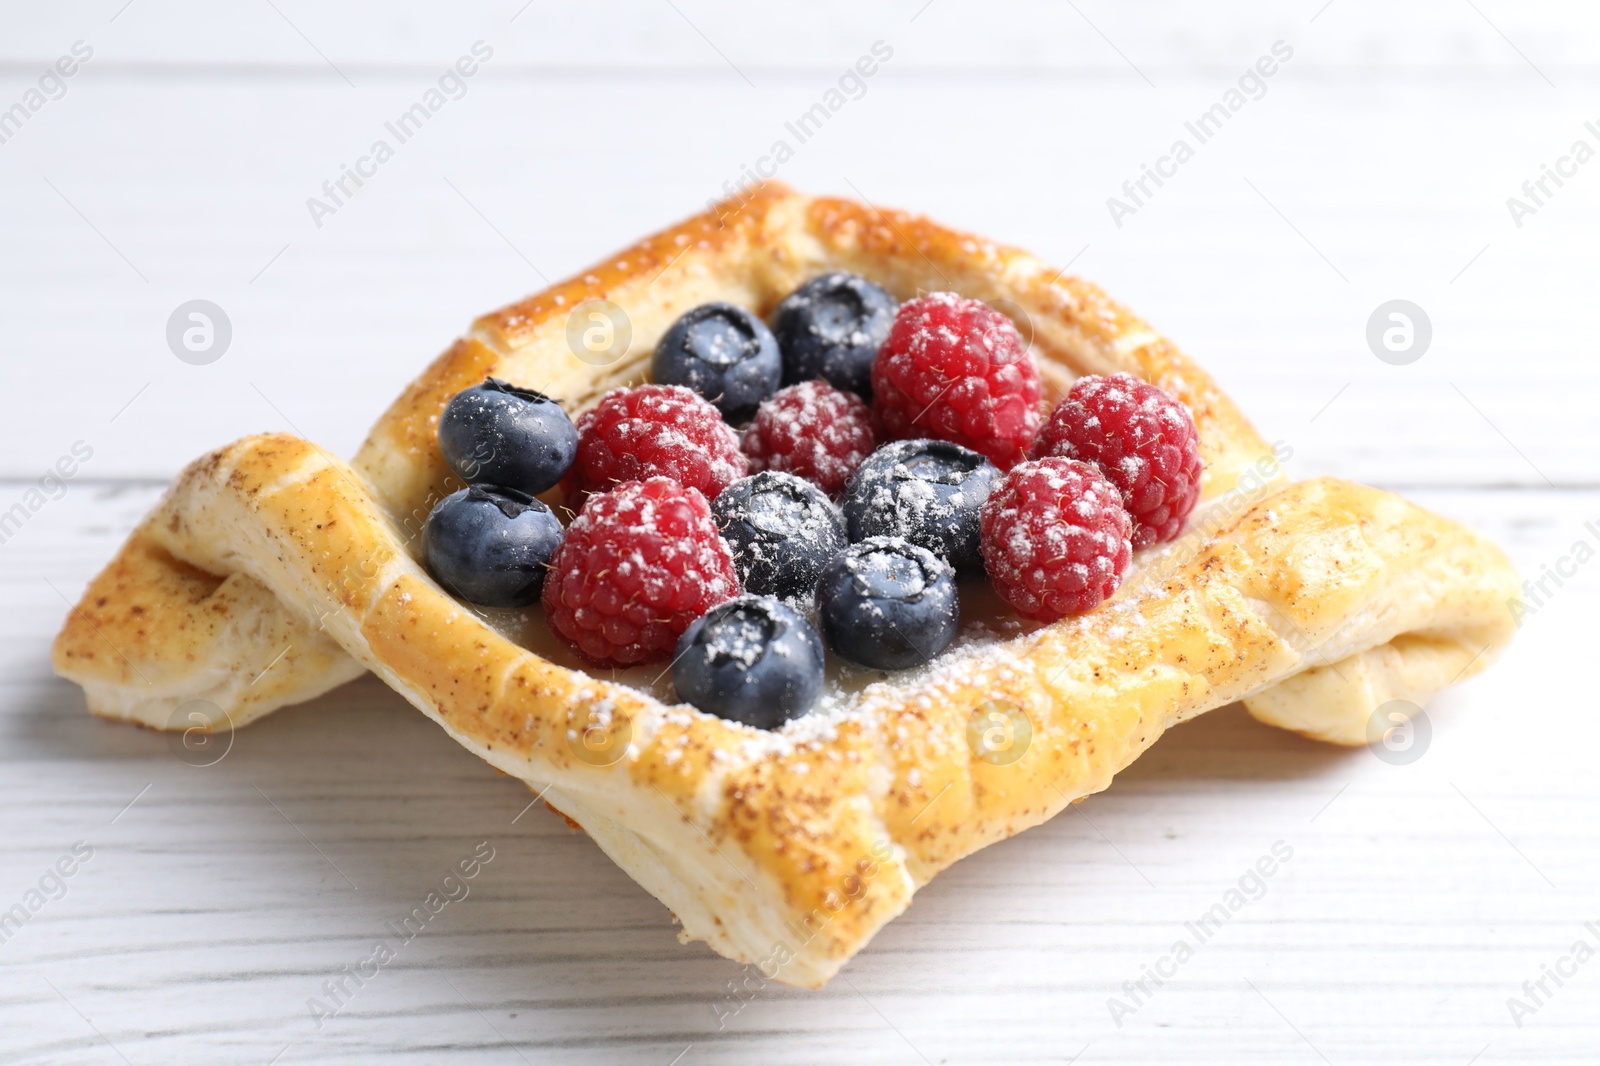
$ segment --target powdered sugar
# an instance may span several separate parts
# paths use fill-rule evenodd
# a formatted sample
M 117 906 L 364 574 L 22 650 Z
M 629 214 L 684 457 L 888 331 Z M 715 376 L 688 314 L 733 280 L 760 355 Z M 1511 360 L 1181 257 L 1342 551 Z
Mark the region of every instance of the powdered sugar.
M 983 553 L 989 576 L 1002 596 L 1022 614 L 1048 621 L 1090 610 L 1112 594 L 1131 558 L 1130 523 L 1119 493 L 1096 468 L 1076 460 L 1048 457 L 1018 465 L 995 490 L 983 511 Z
M 753 471 L 771 470 L 791 473 L 815 483 L 832 496 L 838 496 L 852 472 L 872 453 L 875 442 L 870 410 L 858 397 L 840 391 L 820 380 L 786 387 L 762 405 L 741 440 Z
M 654 660 L 666 656 L 682 631 L 709 608 L 739 593 L 733 561 L 701 493 L 659 476 L 625 484 L 589 500 L 570 526 L 552 562 L 542 598 L 549 624 L 590 661 L 610 665 Z
M 1079 379 L 1052 413 L 1034 446 L 1035 457 L 1059 456 L 1097 464 L 1120 491 L 1134 523 L 1133 542 L 1141 548 L 1176 536 L 1199 496 L 1201 468 L 1195 424 L 1187 408 L 1160 389 L 1127 373 L 1107 377 L 1087 376 Z
M 749 592 L 780 597 L 802 613 L 810 608 L 811 593 L 822 570 L 848 544 L 843 516 L 818 487 L 788 473 L 765 471 L 734 483 L 713 502 L 713 514 L 732 551 L 742 581 Z
M 965 572 L 974 572 L 981 566 L 978 554 L 978 515 L 999 472 L 979 454 L 945 441 L 905 441 L 883 447 L 863 464 L 849 485 L 844 507 L 853 541 L 870 536 L 900 536 L 943 557 Z
M 749 611 L 733 611 L 717 625 L 705 642 L 704 652 L 715 666 L 738 662 L 746 671 L 755 665 L 766 653 L 773 636 L 772 627 L 768 620 Z
M 579 437 L 576 458 L 567 482 L 569 502 L 576 507 L 584 493 L 604 491 L 619 482 L 657 476 L 669 476 L 711 498 L 736 479 L 745 475 L 748 467 L 735 433 L 726 425 L 716 408 L 687 388 L 679 386 L 645 385 L 609 391 L 576 421 Z
M 932 437 L 961 444 L 987 456 L 1003 470 L 1024 458 L 1039 429 L 1041 388 L 1038 368 L 1010 319 L 984 304 L 949 293 L 934 293 L 902 305 L 873 369 L 874 410 L 888 435 L 894 438 Z

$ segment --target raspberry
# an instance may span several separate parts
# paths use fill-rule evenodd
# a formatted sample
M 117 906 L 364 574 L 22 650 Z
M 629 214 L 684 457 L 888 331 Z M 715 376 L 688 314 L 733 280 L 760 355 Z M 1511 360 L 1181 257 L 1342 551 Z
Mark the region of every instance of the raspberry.
M 713 499 L 722 489 L 748 472 L 748 462 L 740 450 L 737 436 L 712 404 L 682 386 L 646 385 L 609 391 L 577 420 L 578 440 L 575 460 L 564 482 L 569 506 L 579 506 L 586 494 L 609 491 L 619 483 L 664 475 Z
M 551 561 L 541 597 L 551 628 L 585 659 L 598 666 L 624 666 L 669 658 L 679 636 L 708 609 L 741 593 L 729 546 L 722 540 L 703 494 L 666 477 L 654 477 L 647 480 L 625 482 L 606 493 L 591 496 L 571 525 Z
M 1010 319 L 982 303 L 949 293 L 936 293 L 902 304 L 874 365 L 872 376 L 875 414 L 887 439 L 934 438 L 953 442 L 982 453 L 1004 471 L 1025 458 L 1041 426 L 1039 370 Z
M 1089 611 L 1115 593 L 1131 560 L 1131 522 L 1115 486 L 1095 467 L 1076 460 L 1049 457 L 1020 464 L 1005 476 L 983 508 L 981 520 L 982 553 L 989 576 L 999 594 L 1023 616 L 1048 622 Z
M 1035 443 L 1033 457 L 1056 456 L 1094 463 L 1118 487 L 1134 525 L 1132 545 L 1135 551 L 1177 537 L 1199 497 L 1202 471 L 1196 426 L 1187 407 L 1160 389 L 1124 372 L 1109 377 L 1087 376 L 1079 379 L 1053 413 Z
M 875 441 L 870 410 L 858 396 L 840 391 L 821 379 L 786 387 L 762 404 L 744 433 L 742 443 L 753 473 L 772 470 L 789 473 L 812 482 L 834 497 L 838 497 L 850 475 L 873 452 Z

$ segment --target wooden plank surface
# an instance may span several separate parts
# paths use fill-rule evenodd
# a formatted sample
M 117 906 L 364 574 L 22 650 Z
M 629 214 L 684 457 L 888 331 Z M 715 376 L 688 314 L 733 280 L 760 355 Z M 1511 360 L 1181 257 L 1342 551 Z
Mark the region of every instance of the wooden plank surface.
M 876 40 L 895 54 L 780 174 L 796 186 L 903 206 L 1029 249 L 1101 283 L 1195 353 L 1271 437 L 1291 444 L 1295 476 L 1333 473 L 1391 486 L 1495 536 L 1535 580 L 1600 524 L 1600 397 L 1592 313 L 1600 181 L 1586 164 L 1518 227 L 1504 203 L 1599 120 L 1600 16 L 1581 4 L 1175 4 L 827 3 L 759 13 L 725 3 L 388 5 L 384 8 L 111 0 L 0 12 L 0 112 L 80 39 L 95 56 L 0 149 L 0 190 L 9 208 L 0 253 L 0 511 L 80 441 L 93 453 L 70 484 L 0 546 L 0 910 L 41 885 L 55 898 L 0 948 L 0 1062 L 464 1061 L 561 1063 L 1018 1062 L 1592 1062 L 1600 1027 L 1600 963 L 1584 962 L 1518 1025 L 1506 1003 L 1585 940 L 1600 951 L 1595 702 L 1577 667 L 1592 656 L 1600 571 L 1585 563 L 1530 616 L 1502 664 L 1434 704 L 1424 755 L 1404 766 L 1287 737 L 1230 707 L 1174 731 L 1102 796 L 947 871 L 825 991 L 744 988 L 739 967 L 675 940 L 669 915 L 591 845 L 369 678 L 239 732 L 216 765 L 201 766 L 164 736 L 94 721 L 48 667 L 48 644 L 68 605 L 183 461 L 248 431 L 291 427 L 347 455 L 394 392 L 470 320 L 698 208 L 762 154 Z M 480 38 L 496 55 L 358 197 L 317 228 L 304 203 Z M 1266 89 L 1119 227 L 1105 206 L 1279 39 L 1296 50 Z M 451 905 L 319 1028 L 309 1005 L 482 842 L 495 856 Z M 1293 854 L 1147 1001 L 1127 990 L 1279 842 Z M 164 337 L 174 307 L 196 297 L 220 303 L 235 328 L 230 351 L 206 367 L 179 362 Z M 1421 304 L 1435 329 L 1430 351 L 1410 366 L 1387 365 L 1367 347 L 1367 317 L 1395 297 Z M 57 890 L 48 872 L 79 843 L 93 852 Z

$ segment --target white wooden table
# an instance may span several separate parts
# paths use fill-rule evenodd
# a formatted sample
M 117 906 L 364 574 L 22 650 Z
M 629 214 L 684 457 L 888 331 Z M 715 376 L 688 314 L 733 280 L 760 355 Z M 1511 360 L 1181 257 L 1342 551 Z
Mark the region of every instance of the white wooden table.
M 1600 1038 L 1600 961 L 1563 962 L 1580 940 L 1600 952 L 1600 732 L 1591 682 L 1600 595 L 1600 386 L 1594 319 L 1600 161 L 1579 165 L 1517 226 L 1505 202 L 1582 140 L 1599 149 L 1600 16 L 1581 4 L 1451 0 L 1421 6 L 1351 0 L 1205 5 L 902 0 L 870 9 L 838 0 L 757 14 L 734 2 L 635 0 L 611 8 L 546 3 L 323 5 L 300 0 L 99 0 L 0 12 L 0 110 L 19 102 L 79 40 L 93 53 L 1 142 L 0 512 L 78 443 L 93 455 L 0 545 L 0 910 L 40 889 L 52 899 L 0 945 L 0 1062 L 254 1063 L 347 1060 L 653 1064 L 835 1062 L 1593 1063 Z M 760 158 L 878 40 L 894 54 L 779 172 L 791 184 L 904 206 L 1035 251 L 1102 283 L 1193 352 L 1293 458 L 1296 476 L 1333 473 L 1399 489 L 1500 539 L 1529 577 L 1564 568 L 1500 665 L 1430 707 L 1431 742 L 1408 766 L 1275 733 L 1230 707 L 1174 731 L 1102 796 L 946 872 L 823 992 L 767 988 L 718 1024 L 736 968 L 701 946 L 679 947 L 666 911 L 576 835 L 370 678 L 241 731 L 215 766 L 178 758 L 167 737 L 95 721 L 48 667 L 47 647 L 68 605 L 183 461 L 246 432 L 290 428 L 348 455 L 391 396 L 475 314 L 533 290 L 698 207 Z M 482 841 L 495 853 L 471 888 L 319 1028 L 307 1004 Z M 306 205 L 480 39 L 494 54 L 426 126 L 318 228 Z M 1294 55 L 1119 228 L 1105 205 L 1281 40 Z M 1146 1002 L 1125 992 L 1278 841 L 1293 857 Z M 216 302 L 233 325 L 230 349 L 209 366 L 179 362 L 164 336 L 171 311 L 192 298 Z M 1380 362 L 1364 338 L 1372 310 L 1400 297 L 1426 309 L 1433 342 L 1410 366 Z M 1523 988 L 1549 968 L 1571 971 L 1535 1001 Z

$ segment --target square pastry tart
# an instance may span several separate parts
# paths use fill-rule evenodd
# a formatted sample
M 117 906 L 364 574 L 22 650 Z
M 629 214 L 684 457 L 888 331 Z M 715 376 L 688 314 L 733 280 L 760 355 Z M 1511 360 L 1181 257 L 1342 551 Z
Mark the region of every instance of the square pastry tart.
M 486 763 L 526 782 L 677 916 L 682 934 L 793 986 L 820 987 L 941 869 L 1100 790 L 1173 724 L 1238 700 L 1259 720 L 1337 744 L 1367 744 L 1393 725 L 1392 714 L 1485 667 L 1511 637 L 1515 573 L 1493 544 L 1388 492 L 1332 479 L 1290 482 L 1282 461 L 1199 366 L 1100 290 L 1019 252 L 909 215 L 765 184 L 476 323 L 392 404 L 349 464 L 289 434 L 246 437 L 189 465 L 71 612 L 54 646 L 54 669 L 83 687 L 92 713 L 162 729 L 228 729 L 372 671 Z

